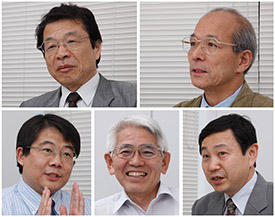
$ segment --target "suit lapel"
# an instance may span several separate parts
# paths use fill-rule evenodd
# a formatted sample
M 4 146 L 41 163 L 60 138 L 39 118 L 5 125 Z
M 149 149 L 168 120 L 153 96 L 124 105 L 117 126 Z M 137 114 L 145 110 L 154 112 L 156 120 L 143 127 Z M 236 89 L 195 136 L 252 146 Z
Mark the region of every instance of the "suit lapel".
M 49 102 L 46 102 L 46 106 L 49 107 L 59 107 L 59 104 L 61 96 L 61 87 L 59 87 L 59 88 L 54 91 L 56 92 L 54 92 L 52 97 L 47 101 Z
M 208 209 L 206 213 L 204 214 L 207 215 L 222 215 L 223 213 L 225 203 L 224 199 L 224 195 L 225 194 L 216 192 L 216 194 L 214 198 L 210 201 L 208 205 Z
M 109 106 L 114 99 L 114 96 L 110 82 L 106 79 L 100 74 L 100 78 L 99 82 L 98 87 L 95 94 L 92 106 L 95 107 L 105 107 Z
M 256 183 L 252 191 L 247 203 L 244 214 L 249 215 L 251 215 L 260 214 L 263 209 L 267 207 L 268 204 L 267 201 L 266 197 L 267 193 L 267 183 L 262 176 L 258 173 L 256 174 L 258 175 Z

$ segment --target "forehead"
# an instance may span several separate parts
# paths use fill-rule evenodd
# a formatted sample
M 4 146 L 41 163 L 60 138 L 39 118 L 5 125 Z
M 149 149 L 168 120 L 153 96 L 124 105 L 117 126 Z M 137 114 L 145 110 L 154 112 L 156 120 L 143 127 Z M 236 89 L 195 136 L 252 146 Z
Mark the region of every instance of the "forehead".
M 241 149 L 240 145 L 235 138 L 235 137 L 231 129 L 228 129 L 224 131 L 211 134 L 205 138 L 202 142 L 201 150 L 213 151 L 218 148 L 228 148 L 232 150 L 239 151 L 241 151 Z
M 47 24 L 44 30 L 43 34 L 43 38 L 44 40 L 48 38 L 49 37 L 57 38 L 59 37 L 63 37 L 67 34 L 73 32 L 77 33 L 75 34 L 80 34 L 87 33 L 87 32 L 84 27 L 82 21 L 78 20 L 70 19 L 63 19 Z
M 196 26 L 194 33 L 199 39 L 200 39 L 209 35 L 213 35 L 214 36 L 219 40 L 227 40 L 231 41 L 232 39 L 232 35 L 235 31 L 238 26 L 238 23 L 235 15 L 228 12 L 223 11 L 220 11 L 216 12 L 212 12 L 207 14 L 201 18 Z
M 138 145 L 145 144 L 157 145 L 157 140 L 155 135 L 151 133 L 148 129 L 141 127 L 135 127 L 129 126 L 131 127 L 127 127 L 121 130 L 117 133 L 116 144 L 116 146 L 118 146 L 126 143 L 138 146 Z

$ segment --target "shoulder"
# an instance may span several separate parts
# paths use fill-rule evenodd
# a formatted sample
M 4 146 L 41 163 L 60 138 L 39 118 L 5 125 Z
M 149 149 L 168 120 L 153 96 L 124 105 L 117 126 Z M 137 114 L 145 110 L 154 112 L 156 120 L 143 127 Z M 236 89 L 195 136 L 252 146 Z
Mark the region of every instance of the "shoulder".
M 21 107 L 58 107 L 58 103 L 57 105 L 53 103 L 59 102 L 60 97 L 61 95 L 60 88 L 57 89 L 49 92 L 48 92 L 36 97 L 30 99 L 22 102 L 20 106 Z
M 115 95 L 116 93 L 121 94 L 131 94 L 136 96 L 137 88 L 136 83 L 133 83 L 122 81 L 109 80 L 110 83 L 113 91 L 114 91 Z
M 200 106 L 202 99 L 202 95 L 198 96 L 200 97 L 193 98 L 193 99 L 181 102 L 173 106 L 174 107 L 200 107 Z
M 109 215 L 113 214 L 113 209 L 114 211 L 115 204 L 121 197 L 121 192 L 119 192 L 112 195 L 102 199 L 96 201 L 95 204 L 95 214 L 98 215 Z
M 12 215 L 17 214 L 17 204 L 22 202 L 20 197 L 18 197 L 17 190 L 17 185 L 13 185 L 13 186 L 6 188 L 5 187 L 2 191 L 2 215 Z
M 213 201 L 221 200 L 223 198 L 223 194 L 219 193 L 218 193 L 214 191 L 206 195 L 195 201 L 193 205 L 192 206 L 192 215 L 201 215 L 206 213 L 208 209 L 210 203 L 213 203 Z
M 253 92 L 250 88 L 246 82 L 245 82 L 240 92 L 233 103 L 232 103 L 231 107 L 273 107 L 273 100 L 270 98 L 259 93 Z

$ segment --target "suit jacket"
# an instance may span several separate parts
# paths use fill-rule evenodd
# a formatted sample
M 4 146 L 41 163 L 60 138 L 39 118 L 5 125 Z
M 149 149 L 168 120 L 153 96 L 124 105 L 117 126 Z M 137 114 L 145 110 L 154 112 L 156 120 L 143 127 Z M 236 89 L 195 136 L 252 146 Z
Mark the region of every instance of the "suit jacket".
M 100 78 L 98 86 L 95 94 L 93 103 L 91 107 L 136 107 L 137 97 L 137 93 L 136 84 L 120 81 L 107 80 L 100 74 Z M 61 86 L 58 89 L 51 91 L 36 97 L 30 99 L 21 103 L 20 107 L 59 107 L 59 103 L 61 96 Z
M 247 202 L 244 213 L 246 215 L 273 215 L 273 182 L 266 182 L 264 178 L 258 173 L 258 175 L 256 183 Z M 192 207 L 192 215 L 223 215 L 224 210 L 225 208 L 225 204 L 224 193 L 216 192 L 212 192 L 201 198 L 196 201 L 195 202 Z
M 231 107 L 273 107 L 273 100 L 270 98 L 254 92 L 251 90 L 246 82 L 244 82 L 244 84 L 241 90 L 236 98 L 232 104 Z M 175 105 L 174 107 L 200 107 L 202 99 L 202 95 L 198 97 L 191 100 L 185 101 L 182 102 Z

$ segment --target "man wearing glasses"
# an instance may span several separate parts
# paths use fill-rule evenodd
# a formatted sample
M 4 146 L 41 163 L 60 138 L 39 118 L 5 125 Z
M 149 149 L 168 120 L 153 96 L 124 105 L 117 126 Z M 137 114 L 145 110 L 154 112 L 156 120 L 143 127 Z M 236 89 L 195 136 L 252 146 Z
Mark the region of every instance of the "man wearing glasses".
M 160 181 L 160 175 L 167 172 L 170 160 L 170 153 L 168 151 L 167 143 L 161 130 L 157 123 L 153 120 L 149 118 L 141 116 L 131 116 L 122 120 L 118 123 L 110 130 L 108 138 L 108 151 L 104 156 L 110 175 L 115 175 L 124 190 L 101 200 L 97 201 L 95 205 L 95 214 L 110 215 L 178 215 L 178 192 L 174 189 L 167 187 L 164 183 Z
M 42 19 L 40 24 L 36 27 L 37 47 L 42 52 L 47 65 L 48 70 L 53 78 L 62 85 L 61 87 L 55 90 L 33 98 L 22 103 L 20 107 L 114 107 L 136 107 L 136 85 L 131 83 L 107 80 L 100 74 L 96 72 L 101 55 L 101 48 L 102 38 L 93 14 L 89 9 L 69 4 L 61 4 L 61 6 L 52 8 Z
M 178 103 L 175 107 L 273 107 L 273 100 L 258 93 L 252 92 L 245 80 L 245 75 L 252 65 L 256 55 L 257 46 L 256 41 L 256 36 L 253 27 L 249 21 L 235 10 L 226 8 L 217 8 L 208 13 L 200 19 L 192 35 L 183 39 L 183 47 L 188 53 L 188 58 L 190 66 L 190 72 L 192 83 L 194 86 L 204 90 L 204 94 L 191 100 Z
M 19 183 L 9 188 L 3 189 L 2 196 L 2 215 L 91 215 L 91 201 L 83 197 L 83 195 L 79 190 L 78 183 L 73 183 L 72 192 L 60 190 L 68 181 L 77 157 L 80 152 L 80 137 L 78 132 L 74 126 L 66 120 L 58 116 L 50 114 L 34 116 L 23 124 L 18 133 L 16 149 L 17 165 L 19 168 L 19 172 L 22 176 Z

